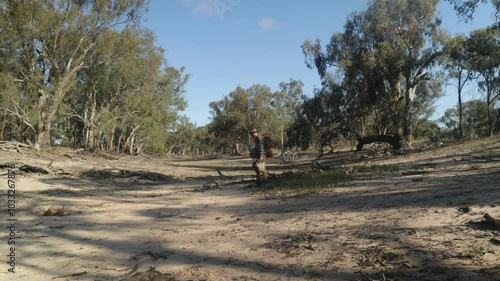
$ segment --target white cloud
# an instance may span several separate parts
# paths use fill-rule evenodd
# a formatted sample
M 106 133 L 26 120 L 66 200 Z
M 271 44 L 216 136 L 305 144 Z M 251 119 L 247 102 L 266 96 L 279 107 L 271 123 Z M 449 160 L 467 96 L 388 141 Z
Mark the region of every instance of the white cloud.
M 271 18 L 264 18 L 260 20 L 259 19 L 258 26 L 263 29 L 268 30 L 276 28 L 277 23 L 276 23 L 275 19 Z
M 193 14 L 202 14 L 210 16 L 216 16 L 215 12 L 213 8 L 212 1 L 200 0 L 180 0 L 181 4 L 184 6 L 188 7 Z
M 189 8 L 193 14 L 200 14 L 205 15 L 211 17 L 218 16 L 221 20 L 224 18 L 224 14 L 232 11 L 238 6 L 242 3 L 242 0 L 179 0 L 181 4 Z
M 249 82 L 252 82 L 257 80 L 257 77 L 255 76 L 244 76 L 246 77 L 242 77 L 242 80 Z

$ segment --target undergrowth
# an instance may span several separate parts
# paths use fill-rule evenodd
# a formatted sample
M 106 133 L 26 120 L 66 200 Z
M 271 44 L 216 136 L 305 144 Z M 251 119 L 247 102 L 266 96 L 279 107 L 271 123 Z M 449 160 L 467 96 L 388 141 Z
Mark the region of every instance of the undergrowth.
M 281 194 L 286 195 L 304 195 L 326 191 L 333 191 L 338 184 L 352 180 L 356 176 L 379 175 L 387 172 L 398 171 L 398 166 L 380 165 L 360 165 L 341 168 L 336 168 L 318 172 L 311 171 L 303 172 L 292 172 L 282 174 L 268 181 L 268 182 L 261 186 L 261 192 L 267 195 L 277 195 Z

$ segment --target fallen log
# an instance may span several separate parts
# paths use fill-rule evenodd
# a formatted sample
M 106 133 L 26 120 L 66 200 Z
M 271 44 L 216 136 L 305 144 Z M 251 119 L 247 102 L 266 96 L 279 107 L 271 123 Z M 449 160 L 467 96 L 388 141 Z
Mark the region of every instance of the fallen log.
M 378 136 L 374 136 L 358 137 L 357 139 L 358 143 L 356 147 L 357 151 L 361 151 L 363 150 L 363 146 L 371 143 L 378 142 L 382 142 L 391 144 L 394 150 L 398 150 L 402 147 L 401 138 L 397 135 L 376 135 Z
M 0 164 L 0 168 L 7 168 L 12 169 L 13 166 L 22 171 L 28 173 L 39 173 L 51 175 L 55 175 L 53 171 L 47 167 L 37 164 L 33 163 L 29 163 L 22 161 L 18 160 L 14 160 L 12 161 L 1 161 Z
M 21 148 L 32 148 L 33 146 L 31 145 L 15 141 L 0 141 L 0 150 L 7 151 L 16 151 L 20 153 L 21 152 Z
M 498 219 L 496 219 L 489 214 L 487 212 L 483 217 L 485 218 L 487 223 L 492 226 L 498 228 L 500 228 L 500 220 Z
M 65 156 L 71 159 L 72 157 L 68 154 L 72 152 L 79 153 L 80 151 L 84 151 L 84 149 L 78 149 L 74 151 L 67 151 L 60 154 L 53 158 L 49 164 L 48 163 L 48 168 L 52 168 L 52 166 L 55 160 L 60 157 L 64 155 Z
M 62 276 L 54 277 L 50 278 L 53 279 L 59 279 L 71 277 L 75 277 L 85 275 L 87 274 L 87 271 L 83 271 L 83 272 L 76 273 Z

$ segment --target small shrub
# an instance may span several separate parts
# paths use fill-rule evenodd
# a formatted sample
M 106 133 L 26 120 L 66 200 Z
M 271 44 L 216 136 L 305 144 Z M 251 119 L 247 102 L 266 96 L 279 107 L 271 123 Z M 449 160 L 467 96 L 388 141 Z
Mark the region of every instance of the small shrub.
M 386 172 L 392 172 L 399 171 L 399 167 L 397 166 L 385 165 L 361 165 L 357 166 L 352 166 L 351 169 L 352 174 L 359 175 L 380 175 Z
M 334 169 L 336 170 L 331 170 L 319 172 L 308 172 L 290 173 L 284 174 L 264 185 L 262 191 L 265 193 L 280 193 L 298 195 L 302 195 L 320 192 L 321 191 L 329 191 L 334 190 L 336 184 L 350 180 L 351 180 L 352 176 L 348 174 L 344 170 Z

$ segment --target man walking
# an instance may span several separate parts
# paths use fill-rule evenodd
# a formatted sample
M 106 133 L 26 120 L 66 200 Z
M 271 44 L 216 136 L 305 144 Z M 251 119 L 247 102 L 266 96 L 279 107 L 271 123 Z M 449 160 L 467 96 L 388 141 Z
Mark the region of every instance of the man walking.
M 252 129 L 250 132 L 250 136 L 251 136 L 255 143 L 255 147 L 251 150 L 250 157 L 254 160 L 252 166 L 255 171 L 257 175 L 257 184 L 259 185 L 266 181 L 268 176 L 267 171 L 265 165 L 265 159 L 266 155 L 264 139 L 260 137 L 256 129 Z

